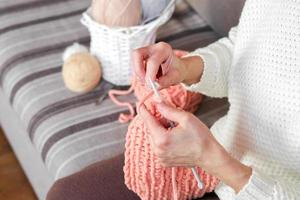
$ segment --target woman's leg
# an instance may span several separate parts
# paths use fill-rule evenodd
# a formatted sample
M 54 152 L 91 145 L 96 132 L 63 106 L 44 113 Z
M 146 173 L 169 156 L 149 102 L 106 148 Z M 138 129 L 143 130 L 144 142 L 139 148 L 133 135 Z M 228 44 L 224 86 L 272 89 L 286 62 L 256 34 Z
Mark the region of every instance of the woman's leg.
M 113 200 L 118 200 L 122 199 L 131 200 L 139 200 L 139 197 L 134 193 L 128 189 L 124 183 L 124 176 L 123 172 L 124 156 L 120 155 L 112 159 L 96 163 L 74 174 L 56 181 L 48 193 L 47 200 Z

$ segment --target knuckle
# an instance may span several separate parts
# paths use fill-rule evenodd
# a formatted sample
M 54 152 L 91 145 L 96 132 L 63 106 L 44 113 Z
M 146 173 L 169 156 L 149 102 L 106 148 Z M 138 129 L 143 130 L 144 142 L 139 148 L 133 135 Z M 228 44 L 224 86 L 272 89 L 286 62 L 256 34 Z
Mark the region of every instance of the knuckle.
M 158 44 L 157 42 L 157 47 L 163 49 L 170 49 L 171 48 L 170 44 L 169 44 L 165 42 L 159 42 Z
M 148 66 L 153 66 L 151 67 L 156 66 L 160 65 L 159 61 L 158 61 L 155 59 L 149 59 L 147 65 Z
M 156 142 L 157 149 L 158 148 L 162 150 L 166 149 L 169 145 L 170 144 L 170 140 L 168 138 L 164 137 L 163 137 L 157 141 Z
M 182 116 L 182 123 L 184 124 L 188 124 L 192 119 L 192 114 L 190 113 L 184 113 Z

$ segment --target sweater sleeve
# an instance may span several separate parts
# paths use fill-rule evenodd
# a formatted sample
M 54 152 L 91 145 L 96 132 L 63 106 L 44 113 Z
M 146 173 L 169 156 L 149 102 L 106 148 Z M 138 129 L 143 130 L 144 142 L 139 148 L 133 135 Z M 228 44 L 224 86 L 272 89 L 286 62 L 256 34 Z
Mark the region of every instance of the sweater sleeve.
M 186 56 L 200 56 L 204 63 L 204 68 L 203 73 L 199 82 L 188 86 L 188 85 L 183 84 L 186 89 L 192 91 L 196 92 L 200 92 L 208 96 L 215 97 L 227 97 L 228 89 L 228 78 L 229 70 L 231 65 L 234 46 L 237 33 L 237 27 L 233 27 L 229 32 L 229 36 L 221 39 L 204 48 L 200 48 L 189 54 Z
M 255 171 L 254 169 L 251 177 L 249 181 L 244 187 L 236 196 L 235 200 L 294 200 L 299 199 L 300 195 L 300 190 L 295 185 L 280 180 L 276 180 L 275 178 L 264 175 L 256 170 Z

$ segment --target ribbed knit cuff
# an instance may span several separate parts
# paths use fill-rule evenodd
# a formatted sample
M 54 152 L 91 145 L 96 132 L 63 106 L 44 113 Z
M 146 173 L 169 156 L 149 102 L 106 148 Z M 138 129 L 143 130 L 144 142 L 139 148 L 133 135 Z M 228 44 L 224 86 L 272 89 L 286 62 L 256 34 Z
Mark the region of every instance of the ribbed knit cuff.
M 272 199 L 273 194 L 275 185 L 275 181 L 271 179 L 271 178 L 264 175 L 253 169 L 253 171 L 248 183 L 244 186 L 242 190 L 237 194 L 235 199 L 238 200 L 258 200 L 263 199 L 265 200 Z
M 200 92 L 207 95 L 208 92 L 213 90 L 214 87 L 217 81 L 218 69 L 216 66 L 215 60 L 216 60 L 213 55 L 208 52 L 204 51 L 198 51 L 200 50 L 193 52 L 184 57 L 195 56 L 200 56 L 202 59 L 204 63 L 204 67 L 202 77 L 201 75 L 201 80 L 197 83 L 191 85 L 183 84 L 181 85 L 183 85 L 185 89 L 195 92 Z

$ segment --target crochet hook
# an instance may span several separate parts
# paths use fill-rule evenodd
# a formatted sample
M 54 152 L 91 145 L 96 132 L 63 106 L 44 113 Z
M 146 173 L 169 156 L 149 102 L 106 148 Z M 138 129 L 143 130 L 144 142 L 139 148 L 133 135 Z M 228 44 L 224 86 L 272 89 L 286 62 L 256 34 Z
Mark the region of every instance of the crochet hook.
M 158 91 L 158 88 L 159 86 L 157 82 L 151 80 L 151 78 L 149 78 L 149 82 L 155 95 L 157 98 L 162 99 Z M 197 172 L 195 167 L 192 167 L 191 169 L 194 176 L 198 184 L 199 189 L 203 189 L 203 183 L 198 173 Z M 170 121 L 169 120 L 169 124 L 171 128 L 174 128 L 176 126 L 174 122 Z

